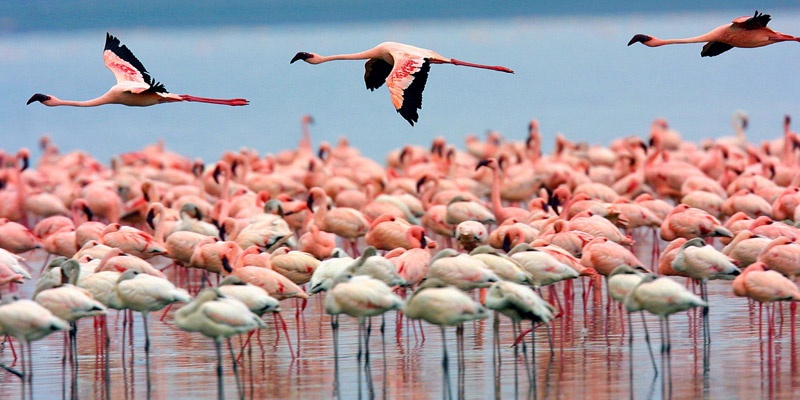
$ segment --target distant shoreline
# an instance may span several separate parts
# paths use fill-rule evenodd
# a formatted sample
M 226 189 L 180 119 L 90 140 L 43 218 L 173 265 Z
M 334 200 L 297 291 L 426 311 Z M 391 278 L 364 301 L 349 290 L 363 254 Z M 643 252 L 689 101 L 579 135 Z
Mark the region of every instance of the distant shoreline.
M 754 12 L 752 2 L 733 0 L 721 5 L 706 1 L 677 0 L 665 4 L 611 0 L 604 2 L 583 1 L 560 3 L 543 2 L 536 4 L 522 0 L 510 0 L 497 3 L 481 0 L 447 0 L 439 1 L 413 0 L 394 2 L 389 6 L 361 0 L 284 2 L 275 0 L 228 2 L 212 0 L 183 1 L 123 0 L 106 3 L 92 1 L 12 0 L 0 1 L 0 34 L 7 34 L 42 31 L 46 32 L 85 29 L 104 29 L 126 27 L 162 27 L 183 28 L 192 27 L 315 24 L 327 24 L 367 22 L 376 23 L 407 20 L 411 21 L 453 19 L 488 19 L 539 16 L 545 17 L 572 16 L 624 15 L 639 13 L 651 13 L 698 12 L 731 10 L 733 17 Z M 797 9 L 797 4 L 778 2 L 758 10 L 774 14 L 786 9 Z

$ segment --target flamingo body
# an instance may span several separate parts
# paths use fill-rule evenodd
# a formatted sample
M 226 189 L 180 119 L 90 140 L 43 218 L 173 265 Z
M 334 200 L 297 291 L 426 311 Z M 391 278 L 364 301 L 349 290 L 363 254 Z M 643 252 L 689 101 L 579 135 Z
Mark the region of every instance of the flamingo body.
M 27 105 L 37 101 L 47 106 L 67 106 L 90 107 L 108 104 L 118 104 L 141 107 L 154 105 L 169 102 L 191 101 L 234 106 L 243 106 L 249 104 L 248 100 L 239 98 L 226 100 L 220 99 L 205 98 L 188 95 L 182 95 L 169 93 L 161 82 L 156 82 L 142 64 L 125 45 L 122 45 L 119 39 L 107 33 L 103 57 L 105 65 L 115 76 L 117 83 L 104 94 L 94 99 L 82 101 L 63 100 L 51 95 L 36 93 L 28 100 Z
M 394 42 L 385 42 L 361 53 L 326 56 L 305 52 L 298 52 L 292 59 L 290 63 L 301 60 L 311 64 L 318 64 L 335 60 L 366 60 L 364 77 L 367 89 L 374 91 L 379 88 L 385 83 L 390 92 L 392 103 L 399 114 L 413 126 L 418 120 L 419 116 L 417 110 L 421 109 L 422 95 L 427 79 L 431 64 L 440 64 L 445 63 L 494 70 L 509 73 L 514 73 L 510 69 L 500 66 L 491 66 L 469 63 L 444 57 L 430 50 Z
M 800 38 L 774 31 L 767 26 L 772 16 L 756 11 L 753 17 L 740 17 L 733 20 L 731 24 L 720 26 L 705 34 L 691 38 L 677 39 L 660 39 L 649 35 L 637 34 L 629 41 L 628 46 L 638 42 L 650 47 L 655 47 L 672 44 L 707 42 L 701 52 L 701 57 L 712 57 L 723 53 L 735 47 L 746 48 L 755 48 L 786 41 L 800 41 Z

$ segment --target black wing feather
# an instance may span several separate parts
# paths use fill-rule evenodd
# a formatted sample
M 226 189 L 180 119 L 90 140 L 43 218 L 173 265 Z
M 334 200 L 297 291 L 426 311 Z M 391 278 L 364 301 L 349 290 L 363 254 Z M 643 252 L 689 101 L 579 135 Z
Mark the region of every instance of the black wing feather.
M 167 91 L 164 85 L 153 78 L 143 65 L 125 45 L 121 44 L 120 40 L 107 32 L 107 36 L 104 50 L 110 50 L 119 57 L 129 63 L 141 73 L 145 82 L 150 85 L 150 89 L 144 92 L 166 93 Z
M 725 52 L 733 48 L 733 46 L 722 42 L 713 41 L 705 44 L 701 52 L 701 57 L 711 57 L 716 56 Z
M 374 58 L 368 60 L 365 65 L 365 71 L 364 78 L 367 89 L 373 91 L 382 86 L 392 70 L 392 65 L 381 59 Z
M 417 73 L 411 74 L 414 78 L 412 82 L 403 92 L 403 102 L 401 107 L 396 111 L 413 126 L 415 122 L 417 122 L 419 117 L 417 110 L 422 108 L 422 92 L 424 90 L 430 68 L 430 62 L 426 58 L 424 62 Z
M 747 30 L 751 30 L 763 28 L 767 26 L 771 19 L 771 15 L 760 13 L 757 10 L 754 15 L 754 16 L 739 24 L 740 27 Z

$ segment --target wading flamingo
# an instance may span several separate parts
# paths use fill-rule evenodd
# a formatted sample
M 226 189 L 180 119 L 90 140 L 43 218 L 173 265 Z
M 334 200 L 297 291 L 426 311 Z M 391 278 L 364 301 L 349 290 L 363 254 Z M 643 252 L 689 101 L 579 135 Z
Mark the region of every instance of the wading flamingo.
M 266 326 L 259 316 L 251 312 L 246 305 L 240 301 L 221 294 L 218 288 L 208 288 L 201 292 L 196 299 L 180 309 L 175 315 L 175 322 L 183 330 L 190 332 L 198 332 L 214 340 L 218 361 L 217 366 L 218 388 L 218 399 L 224 399 L 221 348 L 221 339 L 226 338 L 230 346 L 230 336 L 241 333 L 246 333 Z M 242 396 L 241 389 L 237 375 L 237 388 Z M 233 359 L 235 373 L 237 360 Z
M 326 56 L 305 52 L 298 52 L 289 63 L 302 60 L 310 64 L 318 64 L 335 60 L 367 60 L 365 67 L 365 81 L 367 89 L 374 90 L 379 88 L 385 82 L 390 92 L 393 103 L 398 113 L 413 126 L 419 117 L 417 110 L 421 109 L 422 95 L 427 79 L 431 64 L 449 64 L 494 70 L 509 73 L 514 72 L 506 67 L 470 63 L 442 56 L 430 50 L 394 42 L 384 42 L 371 49 L 358 53 Z
M 638 42 L 650 47 L 657 47 L 662 45 L 707 42 L 701 52 L 701 57 L 711 57 L 716 56 L 735 47 L 746 48 L 755 48 L 786 41 L 800 41 L 800 38 L 774 31 L 766 26 L 771 19 L 770 15 L 756 12 L 752 17 L 745 16 L 734 19 L 731 24 L 720 26 L 705 34 L 696 37 L 677 39 L 660 39 L 649 35 L 637 34 L 629 41 L 628 46 Z
M 156 82 L 142 64 L 125 45 L 121 44 L 119 39 L 107 33 L 103 57 L 106 67 L 110 69 L 118 82 L 110 90 L 101 96 L 94 99 L 83 101 L 65 100 L 59 99 L 54 96 L 36 93 L 28 100 L 27 104 L 37 101 L 47 106 L 67 106 L 90 107 L 108 104 L 120 104 L 130 106 L 149 106 L 163 103 L 189 101 L 235 106 L 243 106 L 249 104 L 248 100 L 240 98 L 232 99 L 220 99 L 197 97 L 189 95 L 169 93 L 161 82 Z
M 18 375 L 22 378 L 23 384 L 22 398 L 25 398 L 25 382 L 30 386 L 30 397 L 33 398 L 32 371 L 32 355 L 30 347 L 30 342 L 40 339 L 54 332 L 61 330 L 69 330 L 70 326 L 67 322 L 55 316 L 46 308 L 31 300 L 18 300 L 11 303 L 0 306 L 0 333 L 15 337 L 23 344 L 22 359 L 22 372 Z M 24 353 L 27 347 L 27 355 Z

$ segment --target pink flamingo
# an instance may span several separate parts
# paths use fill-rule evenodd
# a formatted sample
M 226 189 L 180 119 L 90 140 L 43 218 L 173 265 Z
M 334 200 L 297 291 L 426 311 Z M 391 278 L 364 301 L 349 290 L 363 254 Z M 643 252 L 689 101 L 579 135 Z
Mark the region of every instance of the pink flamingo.
M 427 247 L 427 242 L 425 236 L 425 229 L 420 226 L 411 224 L 404 219 L 395 216 L 390 214 L 383 214 L 371 222 L 368 232 L 365 234 L 365 241 L 367 245 L 373 246 L 381 250 L 391 250 L 398 247 L 409 249 L 414 248 L 422 248 Z
M 239 98 L 230 100 L 198 97 L 187 95 L 172 94 L 167 91 L 163 84 L 156 82 L 142 64 L 125 45 L 121 45 L 119 39 L 107 33 L 103 58 L 106 66 L 115 76 L 117 83 L 107 92 L 101 96 L 94 99 L 83 101 L 62 100 L 50 95 L 36 93 L 28 100 L 27 104 L 37 101 L 47 106 L 67 106 L 90 107 L 108 104 L 120 104 L 130 106 L 149 106 L 163 103 L 189 101 L 235 106 L 243 106 L 249 104 L 248 100 Z
M 796 302 L 800 301 L 800 290 L 794 282 L 775 270 L 768 270 L 768 266 L 761 262 L 756 262 L 747 267 L 742 273 L 733 280 L 733 291 L 735 295 L 752 299 L 767 304 L 767 310 L 769 322 L 769 331 L 774 332 L 774 309 L 770 310 L 772 302 L 779 301 L 789 301 Z M 796 316 L 792 311 L 792 320 Z M 791 326 L 794 327 L 794 321 Z
M 482 167 L 489 167 L 492 171 L 491 204 L 491 209 L 495 216 L 496 221 L 501 222 L 509 218 L 515 218 L 519 220 L 525 220 L 530 213 L 528 210 L 516 207 L 503 207 L 501 199 L 501 187 L 500 167 L 496 158 L 489 158 L 481 160 L 477 165 L 476 170 Z
M 746 48 L 755 48 L 786 41 L 800 41 L 800 38 L 774 31 L 767 26 L 772 16 L 757 12 L 751 17 L 745 16 L 734 19 L 731 24 L 720 26 L 705 34 L 695 37 L 680 39 L 661 39 L 642 34 L 635 35 L 629 42 L 628 46 L 638 42 L 650 47 L 656 47 L 671 44 L 694 43 L 707 42 L 701 52 L 701 57 L 711 57 L 716 56 L 735 47 Z
M 353 254 L 358 254 L 356 242 L 359 237 L 366 235 L 369 228 L 369 222 L 360 211 L 354 209 L 343 207 L 338 207 L 328 210 L 328 198 L 323 188 L 315 187 L 309 190 L 307 206 L 309 210 L 314 210 L 312 207 L 316 201 L 319 205 L 314 212 L 314 222 L 321 230 L 335 234 L 349 241 Z
M 371 49 L 359 53 L 328 56 L 323 56 L 313 53 L 299 52 L 292 58 L 291 63 L 302 60 L 310 64 L 318 64 L 335 60 L 367 60 L 365 78 L 367 89 L 374 90 L 386 83 L 391 95 L 392 101 L 398 113 L 413 126 L 419 119 L 417 109 L 421 109 L 422 94 L 427 80 L 430 64 L 449 64 L 494 70 L 509 73 L 514 73 L 510 69 L 500 66 L 493 66 L 470 63 L 444 57 L 432 51 L 400 43 L 390 42 L 384 42 Z

